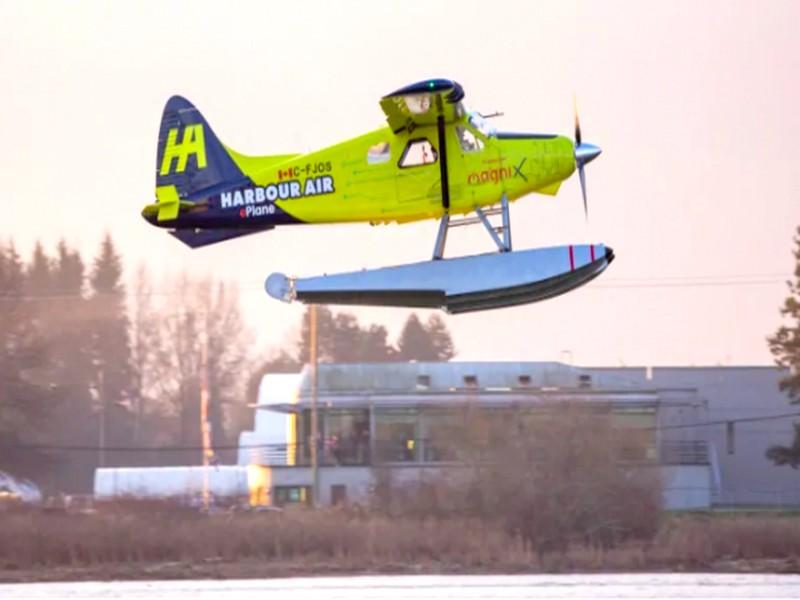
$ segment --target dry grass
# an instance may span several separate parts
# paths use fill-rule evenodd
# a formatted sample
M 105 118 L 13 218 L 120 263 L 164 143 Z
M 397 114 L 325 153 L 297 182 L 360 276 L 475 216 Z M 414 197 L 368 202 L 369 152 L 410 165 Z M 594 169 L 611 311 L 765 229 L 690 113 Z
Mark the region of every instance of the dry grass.
M 345 572 L 513 572 L 677 570 L 800 570 L 800 521 L 778 514 L 665 516 L 660 507 L 660 483 L 632 470 L 616 459 L 621 437 L 603 416 L 576 412 L 567 407 L 567 412 L 554 411 L 527 425 L 519 418 L 518 436 L 497 435 L 483 414 L 468 412 L 447 449 L 461 460 L 462 468 L 414 486 L 392 484 L 389 471 L 378 469 L 372 503 L 368 511 L 295 509 L 282 512 L 203 514 L 188 508 L 161 502 L 118 502 L 101 504 L 93 514 L 69 514 L 28 510 L 0 513 L 0 579 L 76 578 L 79 571 L 92 570 L 92 577 L 254 577 Z
M 366 567 L 395 562 L 451 562 L 465 565 L 490 563 L 497 556 L 526 555 L 518 543 L 516 547 L 500 529 L 474 520 L 435 521 L 431 520 L 397 521 L 387 517 L 369 517 L 337 511 L 288 510 L 282 513 L 238 513 L 206 515 L 166 504 L 147 503 L 140 507 L 130 503 L 101 506 L 97 513 L 85 515 L 23 511 L 3 515 L 0 539 L 0 568 L 17 569 L 39 566 L 76 566 L 116 563 L 147 563 L 171 561 L 197 562 L 211 560 L 231 561 L 248 558 L 284 561 L 333 561 Z
M 3 514 L 0 523 L 0 579 L 14 578 L 14 572 L 40 572 L 43 567 L 68 569 L 125 567 L 133 570 L 157 564 L 207 565 L 211 564 L 252 565 L 252 571 L 236 572 L 238 576 L 263 576 L 270 565 L 292 565 L 285 572 L 293 574 L 314 574 L 322 570 L 344 572 L 454 572 L 629 571 L 661 569 L 703 569 L 744 570 L 759 564 L 768 570 L 795 570 L 800 556 L 800 522 L 782 516 L 713 517 L 698 515 L 667 518 L 650 540 L 629 540 L 614 546 L 576 542 L 543 554 L 532 550 L 532 545 L 508 533 L 502 524 L 466 518 L 418 519 L 355 514 L 341 511 L 288 511 L 276 513 L 206 515 L 164 504 L 127 504 L 104 505 L 96 514 L 76 515 L 30 511 Z M 194 568 L 179 576 L 221 576 Z

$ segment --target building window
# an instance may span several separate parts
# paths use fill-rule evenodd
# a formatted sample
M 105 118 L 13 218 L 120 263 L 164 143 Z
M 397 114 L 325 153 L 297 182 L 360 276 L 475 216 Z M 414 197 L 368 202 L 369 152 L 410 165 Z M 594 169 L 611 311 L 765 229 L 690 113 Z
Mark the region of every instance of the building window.
M 381 164 L 386 162 L 390 159 L 391 153 L 391 148 L 389 142 L 380 142 L 373 145 L 368 149 L 367 156 L 367 160 L 368 164 Z
M 311 502 L 311 494 L 309 486 L 275 486 L 273 495 L 276 506 L 284 506 L 290 504 L 304 504 L 309 505 Z
M 331 486 L 331 505 L 335 506 L 339 505 L 343 505 L 347 503 L 347 490 L 346 485 L 342 484 L 335 484 Z
M 399 161 L 399 167 L 404 168 L 415 167 L 435 163 L 438 159 L 438 154 L 430 141 L 424 138 L 420 138 L 409 141 Z
M 471 388 L 478 387 L 478 379 L 476 375 L 465 375 L 463 378 L 464 385 Z
M 419 413 L 414 409 L 390 409 L 383 411 L 376 411 L 375 416 L 375 429 L 376 438 L 374 442 L 377 462 L 415 462 L 417 458 L 417 448 Z
M 361 465 L 369 463 L 369 412 L 365 409 L 332 409 L 324 412 L 322 421 L 323 449 L 323 456 L 324 464 Z

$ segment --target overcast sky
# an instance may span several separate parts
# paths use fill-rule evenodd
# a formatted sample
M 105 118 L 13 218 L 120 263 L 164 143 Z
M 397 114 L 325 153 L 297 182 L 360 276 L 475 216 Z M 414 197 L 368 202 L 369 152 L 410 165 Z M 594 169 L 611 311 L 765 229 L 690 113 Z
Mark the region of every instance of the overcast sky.
M 26 254 L 38 237 L 51 249 L 61 236 L 90 256 L 105 231 L 111 231 L 131 272 L 142 261 L 161 274 L 186 269 L 230 279 L 240 284 L 246 317 L 258 333 L 260 349 L 289 343 L 303 307 L 283 305 L 265 295 L 262 282 L 273 270 L 300 276 L 422 260 L 431 254 L 436 224 L 292 227 L 193 251 L 140 219 L 141 206 L 153 200 L 156 140 L 162 105 L 175 92 L 192 99 L 224 142 L 243 153 L 272 154 L 315 150 L 383 124 L 379 97 L 405 84 L 433 76 L 453 78 L 465 87 L 467 104 L 483 111 L 505 111 L 497 126 L 572 135 L 572 97 L 577 94 L 585 140 L 602 146 L 604 155 L 587 167 L 590 221 L 585 223 L 576 176 L 565 183 L 557 197 L 529 196 L 512 205 L 512 223 L 516 248 L 595 241 L 614 247 L 617 258 L 604 275 L 582 289 L 552 300 L 527 306 L 446 318 L 462 360 L 564 360 L 585 365 L 770 364 L 765 338 L 780 324 L 778 311 L 792 267 L 792 233 L 800 221 L 800 34 L 800 2 L 406 2 L 0 2 L 0 182 L 4 196 L 0 235 L 12 237 Z M 482 230 L 452 232 L 450 255 L 491 250 L 491 242 Z M 361 320 L 384 323 L 394 336 L 409 311 L 386 308 L 354 310 Z

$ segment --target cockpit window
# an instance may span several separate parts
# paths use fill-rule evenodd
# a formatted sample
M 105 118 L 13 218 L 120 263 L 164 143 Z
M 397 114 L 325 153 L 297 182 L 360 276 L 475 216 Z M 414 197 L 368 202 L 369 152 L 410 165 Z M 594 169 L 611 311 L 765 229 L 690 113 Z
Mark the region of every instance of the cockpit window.
M 462 149 L 466 152 L 474 152 L 482 150 L 484 146 L 484 142 L 471 131 L 465 127 L 458 125 L 460 126 L 456 126 L 456 132 Z
M 431 104 L 431 94 L 419 94 L 417 95 L 409 95 L 404 97 L 404 101 L 409 112 L 413 114 L 423 114 L 429 111 Z
M 482 134 L 487 137 L 494 137 L 496 133 L 496 129 L 488 123 L 488 121 L 482 117 L 476 112 L 470 112 L 469 120 L 470 124 L 478 130 Z
M 436 150 L 428 139 L 424 138 L 417 138 L 419 139 L 410 140 L 403 153 L 398 164 L 402 168 L 415 167 L 435 163 L 438 159 L 438 155 Z
M 379 164 L 387 162 L 390 158 L 391 154 L 391 150 L 389 142 L 379 142 L 369 148 L 367 154 L 367 160 L 368 164 Z

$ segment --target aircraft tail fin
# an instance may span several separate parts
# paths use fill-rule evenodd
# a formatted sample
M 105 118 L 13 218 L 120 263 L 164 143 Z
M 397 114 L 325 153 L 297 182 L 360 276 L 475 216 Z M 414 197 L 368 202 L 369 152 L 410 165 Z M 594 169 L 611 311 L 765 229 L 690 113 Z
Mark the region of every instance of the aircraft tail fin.
M 159 133 L 156 169 L 156 194 L 159 205 L 158 221 L 177 218 L 181 201 L 194 201 L 230 188 L 246 184 L 249 180 L 216 136 L 198 109 L 182 96 L 173 96 L 167 102 L 163 112 Z

